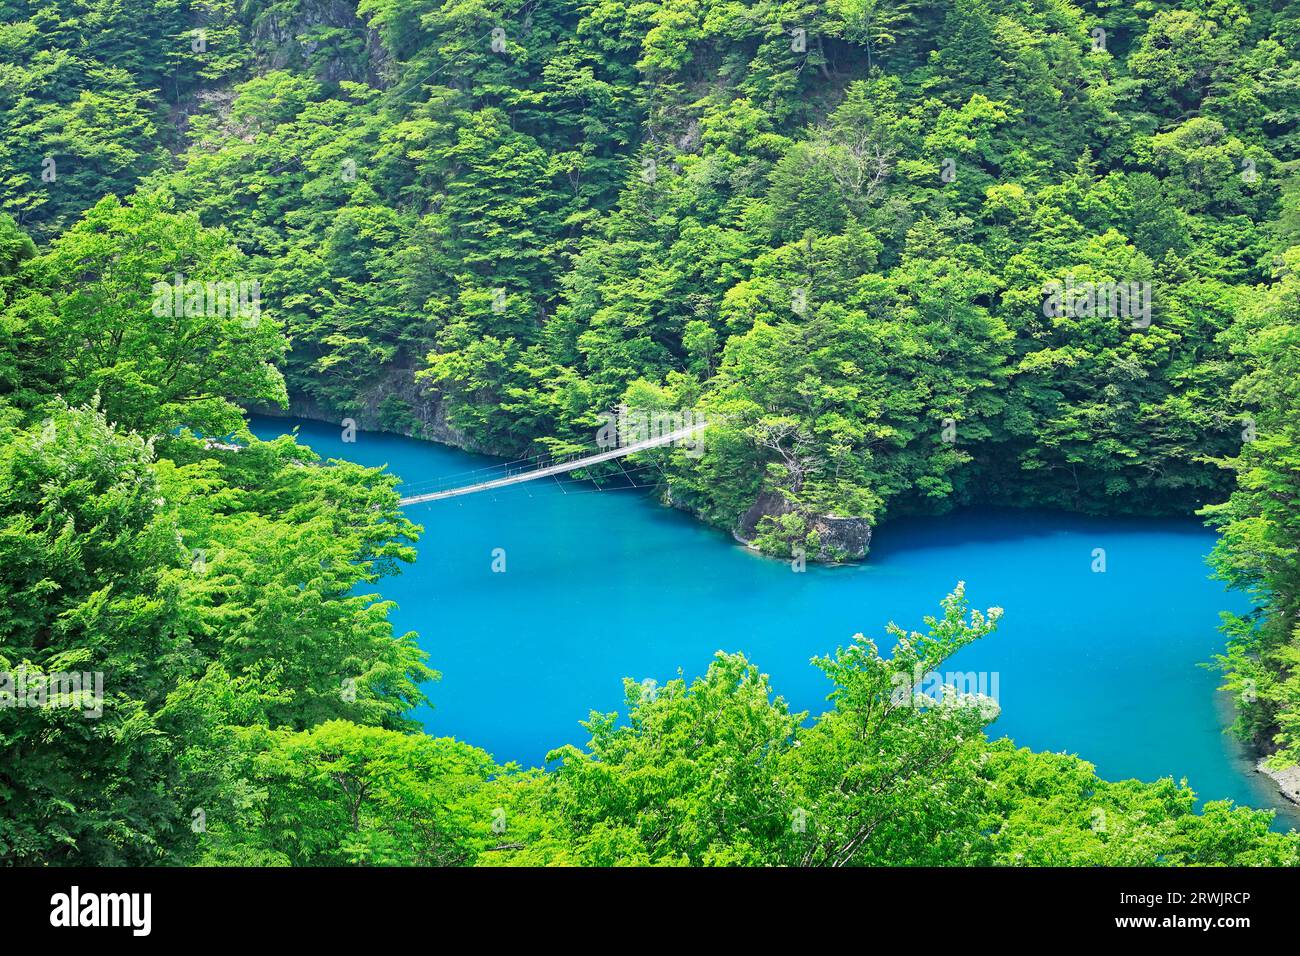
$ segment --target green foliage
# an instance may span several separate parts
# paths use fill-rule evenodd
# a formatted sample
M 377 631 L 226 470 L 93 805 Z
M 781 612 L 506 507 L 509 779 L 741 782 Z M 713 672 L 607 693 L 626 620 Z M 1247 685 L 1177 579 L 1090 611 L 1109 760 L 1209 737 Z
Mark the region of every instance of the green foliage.
M 1255 413 L 1241 423 L 1245 440 L 1240 455 L 1227 463 L 1237 474 L 1237 488 L 1226 503 L 1205 509 L 1222 534 L 1213 556 L 1219 576 L 1267 605 L 1249 617 L 1229 619 L 1229 649 L 1219 660 L 1239 709 L 1239 730 L 1269 749 L 1277 748 L 1276 762 L 1283 767 L 1300 761 L 1300 628 L 1300 516 L 1295 504 L 1300 493 L 1300 431 L 1296 383 L 1300 369 L 1300 250 L 1298 246 L 1282 257 L 1280 280 L 1233 329 L 1232 343 L 1244 356 L 1249 371 L 1236 386 Z
M 226 821 L 262 789 L 240 769 L 248 753 L 232 727 L 302 729 L 332 720 L 407 732 L 414 726 L 406 712 L 424 699 L 419 684 L 435 677 L 410 634 L 395 640 L 386 616 L 391 605 L 356 589 L 411 558 L 415 527 L 399 516 L 394 478 L 347 463 L 327 465 L 289 439 L 215 453 L 197 440 L 169 439 L 170 458 L 156 458 L 152 442 L 114 428 L 101 411 L 55 404 L 27 427 L 8 425 L 0 435 L 0 550 L 5 570 L 0 579 L 0 671 L 6 675 L 99 674 L 103 713 L 87 717 L 90 705 L 0 707 L 0 792 L 8 809 L 0 825 L 0 859 L 10 863 L 140 864 L 185 861 L 200 850 L 194 811 Z
M 458 865 L 470 862 L 492 836 L 491 774 L 495 767 L 486 753 L 450 739 L 398 733 L 336 720 L 299 733 L 255 729 L 243 732 L 243 762 L 238 771 L 259 786 L 235 818 L 219 821 L 206 836 L 202 863 L 257 866 L 259 860 L 290 865 Z
M 26 667 L 31 681 L 38 674 L 99 672 L 104 697 L 101 717 L 87 717 L 93 706 L 0 708 L 0 738 L 4 747 L 0 786 L 7 810 L 0 821 L 0 859 L 25 862 L 146 863 L 163 855 L 179 808 L 160 784 L 167 776 L 168 745 L 157 729 L 157 710 L 170 686 L 193 665 L 194 651 L 186 628 L 175 571 L 180 562 L 174 519 L 161 507 L 150 447 L 136 436 L 117 434 L 98 411 L 61 409 L 30 429 L 7 428 L 0 442 L 0 551 L 5 571 L 0 580 L 0 670 L 9 673 Z
M 282 356 L 286 343 L 272 319 L 252 309 L 254 286 L 226 232 L 202 227 L 195 216 L 168 213 L 160 196 L 140 193 L 124 206 L 111 196 L 100 201 L 46 253 L 24 264 L 25 285 L 10 306 L 21 327 L 25 357 L 14 360 L 34 365 L 31 375 L 76 404 L 96 399 L 114 423 L 155 436 L 186 426 L 212 436 L 243 431 L 242 413 L 229 399 L 284 403 L 284 381 L 272 363 Z M 184 295 L 175 290 L 183 282 Z
M 1256 5 L 1101 11 L 1069 4 L 835 2 L 770 8 L 759 3 L 471 5 L 382 0 L 314 19 L 299 1 L 273 4 L 245 22 L 221 5 L 203 11 L 213 41 L 204 57 L 168 51 L 187 78 L 157 83 L 193 108 L 176 162 L 139 161 L 160 135 L 119 114 L 92 147 L 234 238 L 292 344 L 283 364 L 288 389 L 331 413 L 354 414 L 423 385 L 472 445 L 522 454 L 554 441 L 587 444 L 592 422 L 642 380 L 729 419 L 710 441 L 728 460 L 664 458 L 671 499 L 731 531 L 760 496 L 781 496 L 807 521 L 821 513 L 869 519 L 996 498 L 1096 512 L 1186 513 L 1226 495 L 1231 480 L 1212 461 L 1235 453 L 1237 357 L 1219 339 L 1288 242 L 1297 147 L 1298 39 L 1288 16 Z M 1044 284 L 1065 281 L 1151 283 L 1150 323 L 1134 329 L 1130 315 L 1043 316 Z M 111 35 L 93 54 L 105 69 L 133 70 L 166 40 L 103 13 Z M 763 420 L 794 421 L 818 474 L 805 475 L 769 442 Z M 128 184 L 107 165 L 61 199 L 73 213 Z M 72 86 L 50 129 L 83 128 L 62 118 L 82 93 L 109 96 L 113 85 Z M 68 58 L 92 55 L 70 26 L 50 45 Z M 789 348 L 811 350 L 797 378 L 780 363 Z M 13 177 L 13 210 L 40 197 Z M 40 16 L 11 24 L 14 52 Z M 383 422 L 406 430 L 413 420 L 388 406 Z M 270 51 L 267 37 L 292 33 L 300 44 Z M 738 371 L 764 382 L 747 392 Z M 211 98 L 208 85 L 240 78 Z M 26 53 L 13 68 L 36 71 Z M 38 239 L 54 234 L 38 215 Z
M 723 654 L 699 680 L 628 690 L 628 720 L 593 714 L 587 748 L 562 748 L 552 773 L 498 766 L 471 745 L 421 736 L 410 714 L 432 672 L 410 634 L 395 637 L 373 585 L 412 557 L 418 530 L 400 515 L 392 476 L 247 435 L 241 404 L 305 399 L 329 414 L 376 408 L 380 426 L 411 431 L 434 409 L 478 446 L 511 452 L 588 446 L 598 414 L 617 404 L 707 414 L 706 455 L 656 451 L 670 500 L 729 530 L 763 502 L 754 542 L 767 553 L 839 560 L 813 528 L 824 515 L 868 520 L 992 499 L 1107 513 L 1207 512 L 1222 529 L 1218 573 L 1265 603 L 1260 612 L 1227 621 L 1226 685 L 1240 701 L 1238 728 L 1287 764 L 1300 758 L 1300 580 L 1295 398 L 1300 217 L 1300 27 L 1294 4 L 915 3 L 908 0 L 473 3 L 415 0 L 136 3 L 0 1 L 0 669 L 103 671 L 103 717 L 52 707 L 0 709 L 0 863 L 459 864 L 1296 864 L 1296 836 L 1268 833 L 1268 814 L 1208 804 L 1175 783 L 1101 782 L 1085 762 L 986 740 L 987 708 L 898 699 L 899 676 L 935 667 L 996 623 L 951 595 L 925 635 L 890 629 L 891 656 L 862 638 L 818 664 L 834 682 L 833 709 L 810 722 L 788 710 L 753 663 Z M 1150 314 L 1044 311 L 1045 289 L 1063 281 L 1150 283 Z M 259 284 L 259 315 L 155 307 L 175 279 Z

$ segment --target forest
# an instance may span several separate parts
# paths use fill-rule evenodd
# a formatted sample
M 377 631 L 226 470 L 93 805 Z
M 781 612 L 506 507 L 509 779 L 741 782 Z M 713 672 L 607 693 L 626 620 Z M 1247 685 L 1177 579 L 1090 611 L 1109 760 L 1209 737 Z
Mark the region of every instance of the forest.
M 1183 781 L 1103 781 L 1081 757 L 1028 750 L 985 732 L 995 716 L 969 699 L 919 707 L 893 693 L 895 674 L 934 669 L 975 639 L 995 641 L 1000 609 L 973 610 L 958 583 L 919 632 L 891 626 L 815 661 L 834 687 L 824 714 L 793 713 L 756 663 L 728 653 L 650 696 L 629 679 L 623 713 L 591 713 L 586 746 L 556 748 L 544 769 L 501 764 L 473 742 L 428 736 L 411 715 L 439 674 L 414 633 L 396 634 L 376 585 L 435 543 L 398 507 L 397 476 L 249 433 L 247 412 L 277 408 L 510 457 L 583 449 L 612 407 L 699 412 L 710 420 L 707 455 L 659 449 L 660 499 L 777 557 L 869 562 L 869 541 L 828 534 L 831 517 L 875 529 L 890 518 L 982 505 L 1038 506 L 1096 515 L 1196 515 L 1219 531 L 1212 571 L 1257 607 L 1226 618 L 1218 668 L 1236 706 L 1235 732 L 1280 769 L 1300 762 L 1300 62 L 1300 2 L 1280 0 L 232 0 L 0 0 L 0 675 L 0 863 L 7 865 L 1300 865 L 1300 835 L 1270 830 L 1271 812 L 1197 800 Z M 9 674 L 106 673 L 103 715 L 21 703 Z M 191 291 L 231 288 L 230 308 L 189 307 Z

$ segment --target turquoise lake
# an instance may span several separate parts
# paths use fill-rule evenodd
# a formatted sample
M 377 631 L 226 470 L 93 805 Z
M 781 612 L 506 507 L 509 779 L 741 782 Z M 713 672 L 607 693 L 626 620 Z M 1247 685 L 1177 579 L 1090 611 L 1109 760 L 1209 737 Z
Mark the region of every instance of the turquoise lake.
M 944 670 L 997 673 L 1002 711 L 988 732 L 1038 750 L 1077 753 L 1110 779 L 1184 777 L 1200 796 L 1283 810 L 1277 824 L 1297 825 L 1295 812 L 1246 761 L 1240 747 L 1222 731 L 1230 710 L 1216 689 L 1216 674 L 1200 666 L 1222 648 L 1219 611 L 1245 609 L 1245 600 L 1211 579 L 1205 560 L 1215 536 L 1194 520 L 1092 518 L 1053 512 L 975 510 L 942 517 L 891 521 L 877 529 L 869 561 L 861 565 L 794 572 L 789 563 L 757 556 L 723 534 L 634 490 L 594 491 L 590 485 L 542 480 L 487 493 L 411 506 L 408 517 L 424 527 L 417 562 L 377 587 L 399 605 L 392 615 L 397 632 L 416 630 L 442 680 L 427 688 L 433 706 L 417 713 L 430 734 L 456 737 L 488 750 L 499 760 L 541 766 L 548 749 L 588 739 L 579 723 L 592 710 L 622 710 L 624 677 L 659 682 L 702 674 L 717 650 L 744 652 L 795 710 L 824 711 L 830 683 L 808 662 L 861 633 L 882 639 L 887 621 L 915 630 L 960 579 L 973 607 L 1002 606 L 1006 613 L 997 632 L 954 656 Z M 496 460 L 400 436 L 363 432 L 345 444 L 338 426 L 297 420 L 253 418 L 253 432 L 266 439 L 293 429 L 322 456 L 383 465 L 413 484 L 491 464 Z M 506 573 L 492 572 L 494 548 L 505 550 Z M 1091 570 L 1096 548 L 1105 549 L 1106 572 Z

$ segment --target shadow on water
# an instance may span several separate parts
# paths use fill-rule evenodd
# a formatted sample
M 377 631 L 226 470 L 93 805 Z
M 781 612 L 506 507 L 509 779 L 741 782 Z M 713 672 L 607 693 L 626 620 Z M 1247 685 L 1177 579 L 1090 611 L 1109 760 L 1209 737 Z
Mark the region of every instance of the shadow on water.
M 909 551 L 951 547 L 954 529 L 958 529 L 963 543 L 995 545 L 1050 538 L 1064 534 L 1090 533 L 1101 520 L 1122 533 L 1127 523 L 1134 530 L 1157 530 L 1167 534 L 1201 538 L 1205 529 L 1196 518 L 1144 518 L 1124 516 L 1107 518 L 1033 508 L 976 505 L 958 509 L 943 515 L 931 516 L 909 516 L 885 520 L 873 532 L 872 557 L 878 560 Z

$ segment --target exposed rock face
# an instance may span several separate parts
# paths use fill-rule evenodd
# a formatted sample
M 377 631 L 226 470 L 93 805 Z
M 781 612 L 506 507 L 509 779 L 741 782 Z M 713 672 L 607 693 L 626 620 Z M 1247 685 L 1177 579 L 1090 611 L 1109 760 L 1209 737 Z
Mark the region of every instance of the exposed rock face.
M 311 63 L 318 78 L 327 82 L 346 80 L 381 85 L 386 56 L 378 35 L 358 18 L 355 0 L 300 0 L 292 9 L 278 8 L 257 17 L 253 26 L 252 37 L 265 70 L 302 68 Z M 354 57 L 317 57 L 317 41 L 311 37 L 323 30 L 344 30 L 362 40 L 364 52 Z
M 815 518 L 812 523 L 812 527 L 818 534 L 824 550 L 834 553 L 843 553 L 848 559 L 859 560 L 865 557 L 869 550 L 872 536 L 872 528 L 869 522 L 864 518 L 827 515 Z
M 389 368 L 358 397 L 359 407 L 346 411 L 331 409 L 308 396 L 291 394 L 288 411 L 276 407 L 250 406 L 250 411 L 274 417 L 289 416 L 324 422 L 339 423 L 346 417 L 353 418 L 360 430 L 385 432 L 430 440 L 471 451 L 506 456 L 508 450 L 482 447 L 449 423 L 447 404 L 440 395 L 415 381 L 415 368 Z M 394 399 L 399 400 L 403 414 L 395 415 L 383 407 Z
M 1277 785 L 1282 796 L 1293 803 L 1300 805 L 1300 765 L 1294 766 L 1280 770 L 1266 767 L 1266 758 L 1260 760 L 1255 767 L 1257 771 L 1270 777 Z
M 866 519 L 825 515 L 807 517 L 809 530 L 816 532 L 820 540 L 823 554 L 809 557 L 827 559 L 837 555 L 850 560 L 864 559 L 869 549 L 872 535 L 872 527 Z M 773 491 L 762 491 L 757 497 L 753 505 L 742 515 L 737 528 L 737 537 L 747 545 L 753 540 L 764 517 L 778 517 L 796 510 L 781 493 Z
M 753 505 L 742 515 L 737 528 L 737 532 L 741 539 L 748 542 L 754 538 L 763 517 L 778 517 L 794 510 L 785 497 L 778 492 L 770 491 L 761 491 L 757 497 Z

